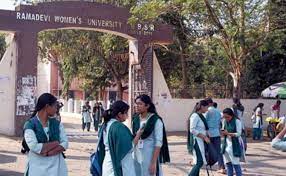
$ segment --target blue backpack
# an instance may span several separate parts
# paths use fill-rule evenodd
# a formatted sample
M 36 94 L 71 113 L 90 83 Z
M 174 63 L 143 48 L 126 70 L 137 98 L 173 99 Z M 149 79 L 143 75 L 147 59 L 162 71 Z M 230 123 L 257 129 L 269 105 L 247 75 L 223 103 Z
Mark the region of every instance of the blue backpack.
M 102 165 L 105 153 L 104 149 L 103 136 L 103 132 L 102 127 L 99 131 L 99 139 L 97 147 L 96 152 L 93 153 L 90 157 L 91 166 L 90 167 L 90 172 L 92 176 L 102 176 Z M 103 150 L 99 150 L 103 148 Z

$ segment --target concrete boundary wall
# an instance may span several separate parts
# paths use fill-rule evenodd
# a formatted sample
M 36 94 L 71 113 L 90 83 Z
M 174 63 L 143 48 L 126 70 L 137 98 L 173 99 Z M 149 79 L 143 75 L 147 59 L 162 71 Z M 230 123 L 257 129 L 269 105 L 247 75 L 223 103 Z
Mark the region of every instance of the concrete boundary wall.
M 157 59 L 157 58 L 154 52 L 154 59 L 153 64 L 154 68 L 153 72 L 154 78 L 153 82 L 154 86 L 153 91 L 153 100 L 159 114 L 164 120 L 167 131 L 186 131 L 187 127 L 187 119 L 192 111 L 195 105 L 200 99 L 174 99 L 172 98 L 168 87 Z M 250 119 L 254 108 L 259 102 L 264 103 L 264 109 L 263 113 L 267 114 L 269 116 L 264 116 L 264 122 L 266 117 L 270 116 L 271 107 L 277 100 L 265 99 L 242 99 L 241 102 L 245 108 L 245 112 L 244 114 L 246 127 L 252 128 L 252 124 Z M 214 99 L 214 101 L 218 103 L 218 107 L 221 111 L 227 107 L 231 107 L 233 103 L 231 99 Z M 282 100 L 281 109 L 281 115 L 286 114 L 286 100 Z M 264 127 L 266 127 L 267 123 L 264 123 Z
M 186 131 L 187 125 L 186 121 L 193 109 L 195 105 L 200 99 L 168 99 L 164 100 L 160 100 L 156 101 L 156 106 L 159 114 L 164 120 L 166 127 L 167 131 Z M 245 108 L 244 118 L 246 127 L 252 128 L 251 118 L 254 107 L 259 103 L 264 103 L 264 109 L 263 113 L 268 114 L 264 117 L 264 129 L 267 125 L 267 122 L 265 122 L 266 117 L 270 116 L 271 107 L 277 100 L 263 99 L 242 99 L 241 102 Z M 225 108 L 233 106 L 232 99 L 214 99 L 214 101 L 218 103 L 218 107 L 221 111 Z M 281 115 L 286 115 L 286 101 L 282 99 L 281 110 Z
M 0 118 L 0 133 L 2 134 L 11 135 L 11 136 L 15 134 L 15 93 L 16 89 L 15 85 L 16 81 L 16 69 L 17 61 L 16 57 L 17 53 L 17 48 L 14 36 L 15 35 L 11 34 L 6 38 L 6 42 L 8 45 L 8 47 L 0 63 Z
M 51 62 L 43 62 L 40 57 L 38 57 L 37 72 L 37 97 L 38 97 L 42 94 L 47 92 L 51 92 L 51 86 L 50 88 L 51 78 Z

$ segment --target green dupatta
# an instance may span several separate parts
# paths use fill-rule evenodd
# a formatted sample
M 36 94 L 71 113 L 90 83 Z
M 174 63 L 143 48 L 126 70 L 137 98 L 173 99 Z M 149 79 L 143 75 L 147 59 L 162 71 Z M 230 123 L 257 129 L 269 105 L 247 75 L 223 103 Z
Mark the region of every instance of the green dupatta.
M 187 143 L 187 147 L 189 154 L 192 154 L 194 147 L 195 139 L 194 141 L 194 136 L 190 131 L 190 121 L 191 115 L 188 119 L 188 132 Z M 209 129 L 206 119 L 203 115 L 204 114 L 198 113 L 197 113 L 200 118 L 203 122 L 206 130 L 210 130 Z
M 33 117 L 24 124 L 24 131 L 27 129 L 32 129 L 35 133 L 37 139 L 39 143 L 45 143 L 49 142 L 58 141 L 60 140 L 60 134 L 59 127 L 60 123 L 57 119 L 53 118 L 49 118 L 48 120 L 49 132 L 49 141 L 48 139 L 42 125 L 38 119 L 36 115 L 35 117 Z
M 142 138 L 143 140 L 150 136 L 153 131 L 154 131 L 155 125 L 158 119 L 163 123 L 163 144 L 160 151 L 159 159 L 160 163 L 163 163 L 170 162 L 170 158 L 168 144 L 165 128 L 162 118 L 156 114 L 153 114 L 148 120 L 146 124 L 143 132 L 141 136 L 141 140 Z M 140 127 L 140 119 L 139 114 L 135 114 L 133 117 L 132 128 L 133 135 L 135 136 Z
M 239 139 L 238 137 L 231 137 L 233 150 L 233 155 L 236 157 L 241 157 L 242 153 L 240 146 Z M 225 119 L 224 126 L 224 130 L 226 130 L 230 133 L 235 133 L 237 132 L 236 125 L 236 119 L 237 118 L 233 117 L 230 122 L 227 122 Z M 225 136 L 222 144 L 222 154 L 226 153 L 225 152 L 226 146 L 226 142 L 227 136 Z
M 112 161 L 113 168 L 115 176 L 123 176 L 122 169 L 121 161 L 132 148 L 132 143 L 133 137 L 129 129 L 123 124 L 120 122 L 116 121 L 114 122 L 113 122 L 109 129 L 108 140 L 110 153 Z M 105 146 L 103 142 L 103 131 L 105 127 L 104 125 L 100 130 L 100 138 L 101 138 L 98 145 L 99 157 L 99 163 L 102 168 L 103 161 L 105 156 Z

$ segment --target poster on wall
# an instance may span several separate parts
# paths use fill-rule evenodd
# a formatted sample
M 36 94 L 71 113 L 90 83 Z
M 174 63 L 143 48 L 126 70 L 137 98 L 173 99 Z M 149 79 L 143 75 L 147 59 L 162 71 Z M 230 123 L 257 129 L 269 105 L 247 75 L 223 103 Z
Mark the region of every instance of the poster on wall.
M 36 96 L 36 85 L 37 87 L 36 81 L 36 77 L 34 76 L 28 75 L 18 80 L 17 87 L 16 109 L 16 115 L 21 116 L 23 116 L 30 115 L 33 110 L 35 106 Z

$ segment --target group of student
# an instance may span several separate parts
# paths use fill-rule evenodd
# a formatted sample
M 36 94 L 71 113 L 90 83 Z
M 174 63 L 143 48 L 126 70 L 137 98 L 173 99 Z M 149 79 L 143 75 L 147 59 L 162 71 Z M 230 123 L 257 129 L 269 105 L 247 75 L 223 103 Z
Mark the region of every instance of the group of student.
M 83 107 L 82 105 L 82 112 L 81 110 L 82 118 L 82 130 L 84 131 L 86 127 L 88 132 L 89 131 L 90 131 L 91 124 L 93 121 L 94 130 L 97 131 L 98 131 L 100 125 L 102 121 L 102 117 L 104 110 L 103 106 L 101 102 L 96 102 L 91 112 L 91 105 L 90 107 L 88 100 Z
M 113 103 L 112 108 L 106 111 L 103 115 L 103 125 L 99 132 L 98 152 L 101 152 L 98 159 L 100 167 L 102 165 L 102 176 L 161 176 L 163 175 L 160 163 L 170 162 L 169 152 L 167 138 L 164 125 L 161 117 L 157 114 L 156 109 L 149 96 L 147 95 L 140 95 L 135 99 L 136 107 L 136 112 L 133 116 L 132 125 L 132 132 L 122 123 L 128 118 L 129 105 L 122 101 L 117 101 Z
M 107 110 L 102 114 L 103 122 L 99 131 L 99 137 L 97 150 L 99 166 L 101 171 L 100 175 L 105 176 L 162 176 L 163 174 L 160 163 L 170 162 L 168 143 L 164 124 L 162 119 L 158 114 L 154 105 L 151 99 L 148 95 L 139 95 L 135 101 L 135 113 L 132 118 L 132 130 L 130 131 L 123 123 L 128 117 L 129 105 L 122 101 L 117 101 L 113 103 L 112 108 Z M 231 108 L 227 108 L 220 112 L 210 97 L 197 103 L 189 119 L 188 135 L 188 148 L 193 156 L 193 166 L 188 176 L 199 176 L 201 167 L 209 162 L 206 158 L 206 150 L 211 144 L 214 148 L 213 152 L 217 154 L 217 159 L 220 171 L 225 172 L 225 165 L 228 176 L 234 175 L 234 169 L 237 176 L 241 176 L 242 172 L 240 162 L 245 160 L 246 141 L 243 116 L 244 108 L 238 99 L 234 99 L 234 103 Z M 24 124 L 24 142 L 26 145 L 25 151 L 28 151 L 28 158 L 25 176 L 67 176 L 68 172 L 65 160 L 65 152 L 68 147 L 68 140 L 63 125 L 55 117 L 57 112 L 58 102 L 55 96 L 48 93 L 44 93 L 39 97 L 32 117 Z M 286 126 L 276 137 L 272 142 L 273 148 L 286 151 Z M 260 113 L 258 109 L 264 106 L 257 106 L 256 111 Z
M 129 105 L 122 101 L 117 101 L 113 103 L 112 108 L 105 111 L 102 115 L 103 119 L 103 123 L 99 131 L 99 138 L 97 150 L 99 165 L 102 176 L 162 176 L 163 174 L 160 163 L 170 162 L 168 143 L 164 124 L 162 119 L 157 113 L 155 106 L 152 102 L 151 98 L 147 95 L 141 95 L 136 98 L 136 112 L 133 116 L 131 132 L 123 123 L 128 117 Z M 56 113 L 58 103 L 56 97 L 48 93 L 44 93 L 38 99 L 35 110 L 31 118 L 24 124 L 24 142 L 27 146 L 25 150 L 28 151 L 28 158 L 25 176 L 67 176 L 68 174 L 64 152 L 68 147 L 68 139 L 65 133 L 63 125 L 54 117 Z
M 252 136 L 253 140 L 261 140 L 263 135 L 263 115 L 267 115 L 263 113 L 264 108 L 264 104 L 262 103 L 258 103 L 258 104 L 253 110 L 253 114 L 251 118 L 253 126 L 253 134 Z M 274 125 L 275 130 L 277 130 L 283 128 L 285 124 L 285 117 L 283 116 L 281 116 L 280 112 L 281 100 L 277 100 L 275 104 L 272 106 L 271 107 L 271 114 L 269 118 L 278 120 L 275 122 L 275 127 Z M 278 122 L 279 119 L 280 122 Z
M 192 114 L 189 119 L 188 138 L 188 147 L 189 151 L 193 156 L 193 166 L 189 176 L 200 176 L 200 170 L 204 165 L 208 165 L 208 162 L 206 158 L 206 154 L 210 145 L 215 149 L 210 152 L 216 153 L 219 169 L 220 172 L 225 173 L 225 165 L 227 169 L 227 175 L 230 176 L 234 175 L 234 169 L 237 176 L 241 176 L 242 172 L 240 162 L 245 160 L 244 154 L 246 149 L 246 143 L 242 138 L 244 129 L 243 120 L 241 120 L 243 115 L 244 108 L 241 104 L 238 99 L 234 99 L 234 104 L 231 108 L 227 108 L 223 110 L 222 115 L 218 109 L 214 107 L 214 102 L 210 97 L 197 103 Z

